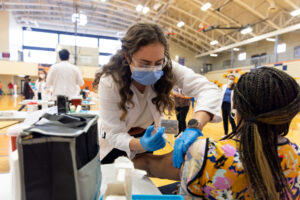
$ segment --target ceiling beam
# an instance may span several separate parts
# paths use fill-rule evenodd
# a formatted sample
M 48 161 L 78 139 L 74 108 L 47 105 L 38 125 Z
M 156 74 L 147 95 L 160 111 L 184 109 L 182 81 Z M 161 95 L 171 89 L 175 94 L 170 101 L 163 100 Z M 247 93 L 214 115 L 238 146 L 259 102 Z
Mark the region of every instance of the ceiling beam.
M 136 18 L 136 9 L 135 11 L 136 6 L 135 4 L 128 1 L 119 0 L 115 0 L 116 3 L 107 2 L 103 3 L 100 4 L 103 5 L 109 5 L 113 7 L 115 7 L 124 11 L 126 11 L 126 15 L 129 15 Z M 160 21 L 164 20 L 166 25 L 167 23 L 170 27 L 171 26 L 176 29 L 177 22 L 176 20 L 165 15 L 161 15 Z M 144 16 L 144 20 L 152 21 L 154 16 L 156 16 L 157 12 L 155 12 L 152 10 L 150 10 L 148 14 Z M 187 35 L 187 37 L 183 36 L 185 38 L 191 39 L 191 34 L 185 31 L 184 31 Z M 188 28 L 197 34 L 194 35 L 196 35 L 200 33 L 198 32 L 192 28 Z M 79 2 L 82 4 L 86 4 L 87 3 L 83 1 Z M 119 6 L 122 4 L 123 4 L 129 7 Z M 168 23 L 168 20 L 174 22 L 174 24 L 172 23 Z M 202 35 L 203 37 L 208 38 L 210 38 L 205 35 Z M 205 46 L 200 43 L 196 43 L 199 44 L 201 46 Z M 72 0 L 64 0 L 67 1 L 72 2 Z M 110 9 L 108 6 L 107 9 Z M 188 27 L 186 24 L 185 27 Z M 210 40 L 212 39 L 207 39 Z M 100 5 L 99 3 L 98 5 Z M 196 42 L 195 40 L 194 42 Z M 151 15 L 153 16 L 150 16 Z
M 49 16 L 44 10 L 43 14 L 39 13 L 41 11 L 35 10 L 31 10 L 30 13 L 23 14 L 18 12 L 19 11 L 11 10 L 16 13 L 13 14 L 18 17 L 27 17 L 28 15 L 36 17 L 36 19 L 34 20 L 38 21 L 40 17 L 47 17 L 51 18 L 59 16 L 60 11 L 55 11 L 47 10 L 52 13 L 57 13 L 57 15 L 55 16 Z M 121 21 L 120 18 L 113 19 L 109 19 L 101 16 L 99 15 L 93 17 L 94 20 L 88 19 L 88 23 L 92 23 L 96 21 L 97 23 L 97 19 L 100 20 L 104 20 L 108 21 L 109 20 L 114 23 L 119 24 L 122 26 L 128 26 L 132 23 L 125 21 Z M 70 16 L 68 21 L 72 22 L 71 21 L 71 17 L 72 13 L 71 12 L 69 13 L 66 11 L 64 11 L 64 15 L 65 17 L 65 13 L 66 14 Z
M 41 19 L 39 22 L 44 25 L 57 25 L 59 27 L 67 27 L 68 30 L 69 29 L 73 30 L 73 24 L 66 24 L 62 24 L 61 21 L 57 20 L 52 20 L 50 21 L 46 19 Z M 85 27 L 80 26 L 77 28 L 83 30 L 87 28 L 90 29 L 97 31 L 101 31 L 101 29 L 107 29 L 107 31 L 111 32 L 115 32 L 120 31 L 117 28 L 117 26 L 110 26 L 114 28 L 115 29 L 109 29 L 105 26 L 108 25 L 100 22 L 98 28 L 95 28 L 95 26 L 83 26 Z M 32 18 L 30 17 L 28 17 L 24 20 L 32 20 Z
M 286 3 L 294 9 L 297 10 L 295 9 L 299 9 L 299 8 L 293 1 L 289 0 L 284 0 Z
M 300 29 L 300 23 L 297 24 L 293 25 L 292 25 L 288 27 L 278 30 L 268 33 L 264 34 L 248 39 L 245 40 L 238 43 L 222 47 L 218 49 L 216 49 L 212 51 L 201 54 L 196 55 L 196 58 L 199 58 L 208 55 L 212 53 L 216 53 L 224 51 L 230 49 L 248 44 L 259 41 L 265 39 L 269 37 L 273 37 L 274 36 L 279 35 L 293 31 L 298 30 Z
M 170 5 L 175 1 L 173 0 L 168 0 L 168 3 L 167 1 L 159 11 L 155 17 L 154 17 L 153 21 L 156 22 L 157 22 L 157 21 L 160 17 L 162 15 L 166 12 L 169 6 Z
M 267 19 L 266 20 L 266 22 L 272 27 L 277 30 L 281 28 L 280 27 L 270 20 L 268 19 L 263 15 L 257 11 L 253 8 L 248 5 L 241 0 L 233 0 L 234 2 L 248 11 L 259 18 L 263 20 Z
M 137 16 L 135 9 L 135 4 L 127 2 L 128 1 L 115 0 L 115 3 L 109 2 L 102 3 L 98 1 L 92 1 L 98 3 L 94 6 L 100 9 L 111 10 L 119 20 L 121 24 L 124 19 L 127 20 L 131 18 L 130 22 L 135 21 Z M 205 49 L 209 50 L 207 47 L 209 46 L 205 40 L 197 40 L 197 37 L 203 37 L 210 41 L 209 37 L 203 34 L 201 34 L 191 27 L 185 26 L 189 32 L 182 30 L 182 37 L 186 39 L 191 40 L 196 45 L 200 46 Z M 59 10 L 59 6 L 54 4 L 25 3 L 23 2 L 10 1 L 8 4 L 13 8 L 16 6 L 21 6 L 21 8 L 25 6 L 36 6 L 38 11 L 39 10 L 45 11 L 46 10 L 41 8 L 49 7 L 49 12 L 51 12 Z M 169 16 L 162 15 L 162 17 L 158 20 L 162 21 L 169 26 L 173 27 L 173 28 L 177 29 L 177 21 Z M 72 8 L 70 11 L 70 6 L 74 2 L 71 0 L 63 0 L 64 4 L 60 5 L 60 6 L 64 11 L 68 10 L 72 13 Z M 142 21 L 152 21 L 154 16 L 158 13 L 151 10 L 149 14 L 145 15 L 145 19 Z M 89 7 L 91 2 L 79 1 L 81 7 L 84 11 L 88 12 L 88 5 Z M 103 15 L 103 12 L 97 10 L 96 14 Z M 193 32 L 196 39 L 192 39 L 191 35 Z M 25 10 L 19 8 L 17 9 L 11 9 L 14 10 Z M 109 14 L 105 11 L 105 15 L 109 16 Z M 121 16 L 117 14 L 120 12 Z
M 203 21 L 199 19 L 199 18 L 188 12 L 175 6 L 171 5 L 172 9 L 174 9 L 178 11 L 179 12 L 181 12 L 190 17 L 195 19 L 196 20 Z M 234 38 L 231 38 L 233 37 L 227 35 L 227 37 L 233 41 L 233 42 L 237 42 L 238 41 Z M 225 35 L 225 33 L 223 31 L 219 30 L 218 30 L 221 34 Z M 210 38 L 210 41 L 214 40 L 214 38 Z M 201 33 L 201 34 L 205 35 L 205 33 Z M 197 32 L 199 33 L 201 32 Z
M 224 14 L 219 10 L 213 10 L 213 8 L 209 8 L 207 11 L 208 13 L 216 19 L 222 21 L 224 22 L 222 23 L 228 24 L 232 23 L 241 27 L 242 27 L 242 23 L 241 25 L 239 22 Z M 197 0 L 193 0 L 195 2 L 196 2 L 202 6 L 206 4 L 201 1 Z M 249 33 L 253 36 L 257 36 L 253 33 Z M 190 2 L 194 3 L 192 1 Z M 215 13 L 217 12 L 218 14 Z M 199 8 L 201 8 L 200 6 Z

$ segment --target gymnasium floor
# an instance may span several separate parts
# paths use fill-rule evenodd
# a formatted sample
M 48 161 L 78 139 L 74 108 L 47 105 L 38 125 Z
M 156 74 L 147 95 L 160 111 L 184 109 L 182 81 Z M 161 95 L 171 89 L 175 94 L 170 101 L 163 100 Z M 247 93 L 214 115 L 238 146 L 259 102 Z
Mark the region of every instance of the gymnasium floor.
M 0 129 L 0 173 L 7 173 L 9 170 L 9 164 L 8 160 L 9 150 L 9 137 L 5 135 L 7 129 Z M 206 125 L 203 131 L 204 135 L 208 136 L 216 140 L 220 139 L 223 135 L 223 123 L 210 123 Z M 21 101 L 21 97 L 19 96 L 15 98 L 11 96 L 0 96 L 0 111 L 7 110 L 16 110 L 20 107 L 17 103 Z M 300 112 L 292 122 L 290 127 L 290 131 L 288 137 L 291 141 L 296 143 L 300 146 Z M 172 181 L 160 179 L 153 178 L 152 180 L 156 186 L 161 186 L 167 184 L 172 183 Z M 168 143 L 167 146 L 162 150 L 155 152 L 157 154 L 163 154 L 172 151 L 172 148 Z M 14 124 L 16 122 L 9 121 L 11 122 L 0 122 L 0 128 L 10 124 Z M 187 121 L 192 117 L 193 109 L 192 107 L 189 112 L 187 117 Z M 174 143 L 174 137 L 168 134 L 168 140 Z M 175 119 L 175 115 L 171 115 L 170 118 Z M 91 108 L 94 110 L 97 110 L 97 106 Z

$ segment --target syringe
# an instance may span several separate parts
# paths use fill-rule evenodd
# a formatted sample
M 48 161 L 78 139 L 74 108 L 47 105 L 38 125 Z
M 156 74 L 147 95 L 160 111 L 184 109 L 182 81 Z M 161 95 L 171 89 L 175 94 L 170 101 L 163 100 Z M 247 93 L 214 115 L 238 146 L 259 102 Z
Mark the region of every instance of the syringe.
M 167 135 L 164 133 L 162 136 L 168 144 L 172 147 L 173 147 L 173 144 L 167 139 Z M 152 133 L 154 132 L 155 134 L 157 131 L 158 127 L 155 127 Z
M 173 148 L 173 144 L 167 139 L 167 135 L 164 133 L 162 137 L 163 137 L 168 144 Z

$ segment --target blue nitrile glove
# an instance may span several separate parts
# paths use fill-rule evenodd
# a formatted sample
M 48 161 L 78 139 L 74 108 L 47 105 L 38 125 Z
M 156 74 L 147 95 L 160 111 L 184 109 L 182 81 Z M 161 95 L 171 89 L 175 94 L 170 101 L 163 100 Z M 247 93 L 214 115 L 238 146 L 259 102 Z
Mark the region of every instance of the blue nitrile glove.
M 183 163 L 184 157 L 187 151 L 190 146 L 199 136 L 203 136 L 202 132 L 198 129 L 194 128 L 188 128 L 184 130 L 184 131 L 180 136 L 180 137 L 175 140 L 175 142 L 173 154 L 173 166 L 176 168 L 180 168 L 182 163 Z
M 163 127 L 158 128 L 158 131 L 154 134 L 153 135 L 151 134 L 154 129 L 154 125 L 150 126 L 146 129 L 145 133 L 141 139 L 140 137 L 140 142 L 142 146 L 146 151 L 150 151 L 150 152 L 158 150 L 165 147 L 166 143 L 164 138 L 163 137 L 163 133 L 164 135 L 165 128 Z

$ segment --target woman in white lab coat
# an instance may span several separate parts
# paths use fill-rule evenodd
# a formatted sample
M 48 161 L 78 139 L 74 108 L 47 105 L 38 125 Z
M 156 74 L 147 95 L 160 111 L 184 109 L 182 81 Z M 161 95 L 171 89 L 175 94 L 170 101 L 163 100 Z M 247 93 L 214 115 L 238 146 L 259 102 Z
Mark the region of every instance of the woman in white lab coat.
M 166 145 L 163 136 L 164 128 L 153 129 L 160 126 L 161 118 L 164 111 L 174 104 L 170 95 L 171 91 L 174 86 L 181 88 L 186 95 L 195 97 L 197 101 L 194 118 L 198 121 L 197 126 L 186 131 L 184 131 L 180 141 L 176 143 L 174 148 L 175 154 L 176 166 L 178 166 L 178 162 L 177 156 L 181 157 L 186 151 L 189 145 L 200 135 L 202 135 L 201 130 L 206 123 L 210 121 L 221 121 L 219 110 L 221 99 L 218 88 L 204 77 L 195 73 L 190 69 L 177 63 L 171 61 L 167 41 L 162 30 L 158 25 L 147 23 L 138 23 L 129 28 L 125 36 L 121 41 L 123 46 L 96 75 L 94 82 L 94 87 L 98 87 L 99 105 L 100 155 L 102 164 L 112 163 L 114 159 L 122 155 L 127 156 L 131 159 L 138 153 L 151 152 L 162 148 Z
M 38 78 L 35 83 L 35 87 L 36 89 L 35 95 L 37 100 L 41 100 L 45 98 L 46 88 L 46 82 L 47 72 L 43 69 L 39 69 L 38 72 Z

